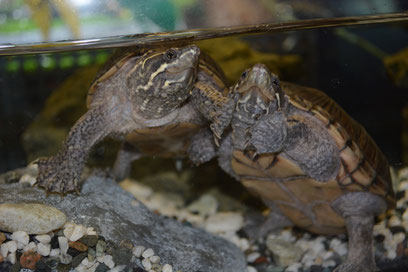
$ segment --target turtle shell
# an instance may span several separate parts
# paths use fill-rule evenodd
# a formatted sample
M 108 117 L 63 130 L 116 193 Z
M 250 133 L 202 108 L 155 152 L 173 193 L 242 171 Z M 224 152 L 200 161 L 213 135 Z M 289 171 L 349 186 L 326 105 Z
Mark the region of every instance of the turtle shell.
M 92 101 L 94 95 L 97 89 L 98 84 L 102 83 L 111 77 L 130 59 L 134 57 L 140 56 L 146 51 L 144 51 L 130 47 L 131 48 L 120 49 L 115 51 L 109 59 L 99 71 L 91 85 L 88 91 L 86 102 L 87 107 L 89 108 Z
M 296 225 L 313 232 L 324 234 L 333 234 L 345 232 L 345 220 L 331 208 L 330 203 L 346 192 L 367 191 L 385 198 L 389 206 L 395 206 L 394 192 L 392 184 L 388 162 L 383 154 L 364 128 L 355 121 L 338 105 L 321 91 L 314 89 L 300 86 L 282 81 L 282 89 L 289 98 L 289 103 L 293 106 L 312 115 L 322 122 L 335 141 L 340 153 L 341 161 L 340 169 L 335 179 L 322 182 L 315 180 L 307 175 L 292 161 L 277 153 L 258 155 L 254 157 L 253 151 L 245 151 L 233 150 L 231 166 L 242 182 L 248 189 L 265 200 L 274 202 L 289 219 Z

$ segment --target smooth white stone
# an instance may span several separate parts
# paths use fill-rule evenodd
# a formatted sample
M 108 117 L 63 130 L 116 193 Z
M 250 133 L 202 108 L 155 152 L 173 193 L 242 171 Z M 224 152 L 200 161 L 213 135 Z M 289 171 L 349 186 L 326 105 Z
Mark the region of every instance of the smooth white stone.
M 169 264 L 165 264 L 162 269 L 162 272 L 172 272 L 173 270 L 171 265 Z
M 326 260 L 322 263 L 322 267 L 326 268 L 328 267 L 332 267 L 336 266 L 336 262 L 333 260 Z
M 69 236 L 69 240 L 74 242 L 78 240 L 83 237 L 86 232 L 87 229 L 84 226 L 80 225 L 76 225 L 70 237 Z
M 111 269 L 115 266 L 115 265 L 113 261 L 112 256 L 107 254 L 107 256 L 106 254 L 103 258 L 103 263 Z
M 37 244 L 34 242 L 30 242 L 28 245 L 23 248 L 23 252 L 30 251 L 37 251 Z
M 246 256 L 247 262 L 252 263 L 258 258 L 262 255 L 258 252 L 254 252 L 250 253 L 250 254 Z
M 257 272 L 257 270 L 253 267 L 252 266 L 248 266 L 247 268 L 247 272 Z
M 393 226 L 397 226 L 401 225 L 401 221 L 397 216 L 393 215 L 388 221 L 388 226 L 391 227 Z
M 36 177 L 32 176 L 28 174 L 25 174 L 20 178 L 19 183 L 22 184 L 27 184 L 31 186 L 33 186 L 36 182 Z
M 74 224 L 70 222 L 64 225 L 64 229 L 63 232 L 64 236 L 68 239 L 70 239 L 75 228 L 75 224 Z
M 60 249 L 58 248 L 54 248 L 56 249 L 52 249 L 50 252 L 49 256 L 51 257 L 55 257 L 59 256 L 60 252 Z
M 198 200 L 191 203 L 187 208 L 187 210 L 193 213 L 197 213 L 201 215 L 203 217 L 209 216 L 215 214 L 218 208 L 218 202 L 215 197 L 209 194 L 203 194 Z
M 44 256 L 48 256 L 50 254 L 51 246 L 52 245 L 48 244 L 39 243 L 37 246 L 37 251 L 40 255 Z
M 51 238 L 48 234 L 45 234 L 41 235 L 37 235 L 36 234 L 35 239 L 41 243 L 46 244 L 50 243 L 51 239 Z
M 144 246 L 138 246 L 134 247 L 132 251 L 133 255 L 137 257 L 138 258 L 140 258 L 141 257 L 143 252 L 144 252 L 145 248 Z
M 69 246 L 68 243 L 68 239 L 65 237 L 62 236 L 58 237 L 58 240 L 61 254 L 66 254 L 68 250 Z
M 277 265 L 282 266 L 287 266 L 292 264 L 300 260 L 301 260 L 303 254 L 303 250 L 300 248 L 287 241 L 268 237 L 266 244 L 267 248 L 272 252 L 274 259 Z
M 17 243 L 14 241 L 9 241 L 4 244 L 7 246 L 8 250 L 8 252 L 11 252 L 12 253 L 17 251 Z
M 19 203 L 15 204 L 9 203 L 0 204 L 0 230 L 11 232 L 20 231 L 24 231 L 29 234 L 43 234 L 62 227 L 66 221 L 66 217 L 64 213 L 53 207 L 35 203 Z
M 150 270 L 152 267 L 152 265 L 149 259 L 143 259 L 142 262 L 142 264 L 145 269 L 146 270 Z
M 154 252 L 152 248 L 149 248 L 145 250 L 142 255 L 143 258 L 148 258 L 154 255 Z
M 301 267 L 302 267 L 302 264 L 300 263 L 294 263 L 292 264 L 286 268 L 285 272 L 299 272 Z
M 26 246 L 22 244 L 23 243 L 17 242 L 17 250 L 20 250 L 24 248 Z
M 60 262 L 63 264 L 68 264 L 72 262 L 72 256 L 68 254 L 64 253 L 63 253 L 59 255 Z
M 157 263 L 161 262 L 160 261 L 160 257 L 155 255 L 154 255 L 150 257 L 149 258 L 150 262 L 154 264 Z
M 16 252 L 11 252 L 10 255 L 9 253 L 7 257 L 8 261 L 9 261 L 13 264 L 15 264 L 16 260 Z
M 235 212 L 221 212 L 210 216 L 206 221 L 205 224 L 205 230 L 206 230 L 211 233 L 234 232 L 235 232 L 242 228 L 244 220 L 242 214 Z
M 4 243 L 0 246 L 0 250 L 2 257 L 6 258 L 8 254 L 8 246 Z
M 29 235 L 24 231 L 16 231 L 12 233 L 10 237 L 11 239 L 20 243 L 24 245 L 28 245 L 29 241 Z

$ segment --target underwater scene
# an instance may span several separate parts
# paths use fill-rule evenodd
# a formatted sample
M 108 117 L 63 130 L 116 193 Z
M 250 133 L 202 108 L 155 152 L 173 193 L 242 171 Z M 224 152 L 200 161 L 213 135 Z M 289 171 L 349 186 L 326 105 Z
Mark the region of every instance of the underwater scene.
M 408 271 L 408 32 L 408 5 L 402 0 L 349 1 L 247 0 L 134 0 L 24 0 L 18 1 L 0 0 L 0 271 L 17 271 L 258 272 L 297 272 Z

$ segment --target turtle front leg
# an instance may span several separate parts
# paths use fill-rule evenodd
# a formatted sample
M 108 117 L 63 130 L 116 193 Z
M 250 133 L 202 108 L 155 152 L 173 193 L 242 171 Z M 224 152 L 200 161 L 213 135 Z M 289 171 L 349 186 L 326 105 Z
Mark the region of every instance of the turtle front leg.
M 79 192 L 78 189 L 82 171 L 90 150 L 92 146 L 112 132 L 113 128 L 111 124 L 113 124 L 112 120 L 109 120 L 103 110 L 99 108 L 91 109 L 80 118 L 71 129 L 65 141 L 62 149 L 54 156 L 47 158 L 41 158 L 37 161 L 39 173 L 37 179 L 37 183 L 40 187 L 44 187 L 47 192 L 52 192 L 64 194 L 73 191 Z
M 209 161 L 217 155 L 217 149 L 214 142 L 212 132 L 207 128 L 203 128 L 196 134 L 192 137 L 188 151 L 189 158 L 195 165 L 199 165 L 208 161 Z
M 332 204 L 334 210 L 344 217 L 346 224 L 347 231 L 349 239 L 348 244 L 349 251 L 345 262 L 335 269 L 335 272 L 352 272 L 356 271 L 363 272 L 368 272 L 379 271 L 374 259 L 373 234 L 374 216 L 384 212 L 386 208 L 386 203 L 382 197 L 366 192 L 354 192 L 352 193 L 348 193 L 335 200 Z
M 204 118 L 210 122 L 210 128 L 215 138 L 215 141 L 217 145 L 224 131 L 229 125 L 231 121 L 237 97 L 231 93 L 227 96 L 224 96 L 220 87 L 213 84 L 211 84 L 211 80 L 207 79 L 202 79 L 196 83 L 191 93 L 191 97 L 193 104 L 195 108 Z

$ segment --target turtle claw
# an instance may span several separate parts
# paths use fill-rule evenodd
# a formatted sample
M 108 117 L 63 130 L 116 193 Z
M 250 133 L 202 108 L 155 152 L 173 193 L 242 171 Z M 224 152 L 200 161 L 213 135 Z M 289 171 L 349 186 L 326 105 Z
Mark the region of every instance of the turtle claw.
M 47 196 L 51 193 L 57 193 L 63 195 L 70 192 L 75 191 L 79 194 L 78 187 L 77 189 L 79 179 L 76 175 L 75 170 L 69 167 L 69 163 L 63 160 L 62 161 L 58 155 L 57 156 L 48 158 L 41 158 L 36 161 L 36 163 L 38 166 L 38 174 L 36 183 L 40 187 L 44 188 Z

